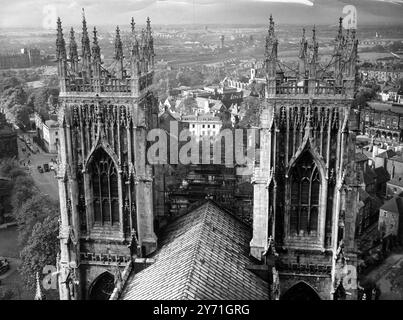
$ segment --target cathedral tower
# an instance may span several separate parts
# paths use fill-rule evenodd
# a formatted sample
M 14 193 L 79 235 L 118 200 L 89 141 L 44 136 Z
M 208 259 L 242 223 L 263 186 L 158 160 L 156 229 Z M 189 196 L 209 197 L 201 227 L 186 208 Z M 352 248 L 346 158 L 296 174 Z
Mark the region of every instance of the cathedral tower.
M 124 52 L 119 26 L 116 30 L 113 60 L 109 67 L 104 65 L 97 30 L 88 31 L 86 19 L 83 14 L 81 45 L 81 54 L 79 55 L 74 30 L 71 28 L 68 57 L 60 18 L 57 25 L 57 60 L 60 89 L 59 124 L 60 141 L 58 179 L 61 217 L 60 226 L 61 253 L 58 262 L 60 299 L 107 299 L 114 286 L 114 275 L 120 272 L 133 257 L 142 257 L 156 250 L 157 240 L 154 230 L 153 203 L 153 169 L 146 161 L 146 137 L 148 131 L 156 126 L 158 108 L 156 100 L 150 91 L 154 72 L 154 52 L 152 32 L 149 18 L 139 42 L 132 27 L 130 52 Z
M 357 42 L 354 30 L 344 35 L 340 22 L 339 32 L 336 39 L 334 56 L 322 66 L 318 52 L 318 41 L 315 26 L 312 31 L 311 39 L 307 39 L 304 30 L 298 60 L 295 65 L 287 65 L 278 59 L 277 50 L 278 43 L 273 20 L 270 16 L 270 23 L 266 41 L 265 55 L 266 77 L 266 92 L 260 115 L 260 163 L 255 166 L 253 180 L 254 187 L 253 236 L 250 245 L 251 255 L 260 260 L 274 237 L 277 255 L 276 266 L 279 273 L 282 297 L 286 299 L 299 294 L 325 299 L 333 298 L 335 292 L 348 291 L 353 298 L 356 291 L 356 250 L 354 238 L 356 215 L 358 211 L 358 187 L 354 171 L 355 133 L 351 123 L 351 108 L 354 96 L 356 83 Z

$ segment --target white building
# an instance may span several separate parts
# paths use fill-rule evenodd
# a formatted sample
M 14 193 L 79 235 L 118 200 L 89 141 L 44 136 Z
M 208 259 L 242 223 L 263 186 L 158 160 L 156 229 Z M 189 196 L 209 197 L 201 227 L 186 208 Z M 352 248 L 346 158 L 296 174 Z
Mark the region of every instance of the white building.
M 47 148 L 49 153 L 57 153 L 59 141 L 58 135 L 59 127 L 58 122 L 53 120 L 46 120 L 43 126 L 43 139 Z
M 205 114 L 201 115 L 195 115 L 183 116 L 181 121 L 188 124 L 188 128 L 192 135 L 196 137 L 198 140 L 204 136 L 208 136 L 212 139 L 219 134 L 222 126 L 222 122 L 219 117 L 215 116 L 212 114 Z
M 47 152 L 52 153 L 57 153 L 58 149 L 59 139 L 59 126 L 57 121 L 53 120 L 48 120 L 44 122 L 39 114 L 35 113 L 35 123 L 36 127 L 39 137 L 42 141 L 45 148 Z

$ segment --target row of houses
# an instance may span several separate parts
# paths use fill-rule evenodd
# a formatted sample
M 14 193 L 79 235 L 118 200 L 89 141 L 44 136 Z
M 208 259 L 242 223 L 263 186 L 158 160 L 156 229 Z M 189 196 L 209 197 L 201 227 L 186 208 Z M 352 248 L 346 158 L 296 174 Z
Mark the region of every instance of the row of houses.
M 364 82 L 369 82 L 374 81 L 378 83 L 392 82 L 400 79 L 403 78 L 403 70 L 398 69 L 398 70 L 383 68 L 361 68 L 360 70 L 361 80 Z
M 59 144 L 59 125 L 57 121 L 53 119 L 45 120 L 37 113 L 35 113 L 34 116 L 35 125 L 37 133 L 37 136 L 42 147 L 46 152 L 53 153 L 57 153 Z

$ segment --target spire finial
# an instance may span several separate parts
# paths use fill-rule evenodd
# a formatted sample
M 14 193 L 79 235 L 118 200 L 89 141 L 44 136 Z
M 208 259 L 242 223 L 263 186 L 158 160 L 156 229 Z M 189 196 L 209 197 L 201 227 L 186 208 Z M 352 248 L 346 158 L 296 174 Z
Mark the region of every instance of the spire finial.
M 122 60 L 123 58 L 123 46 L 120 35 L 120 29 L 118 25 L 116 28 L 115 45 L 115 59 L 118 60 Z
M 59 38 L 63 36 L 62 31 L 63 31 L 62 26 L 61 20 L 59 16 L 57 19 L 57 37 Z
M 134 33 L 135 33 L 135 22 L 133 16 L 131 19 L 131 32 Z
M 35 298 L 33 299 L 38 300 L 43 300 L 42 292 L 41 290 L 39 277 L 39 273 L 37 271 L 36 276 L 36 291 Z
M 150 18 L 148 17 L 147 16 L 146 29 L 146 35 L 149 41 L 150 38 L 151 40 L 152 35 Z
M 71 27 L 70 32 L 70 42 L 69 47 L 70 53 L 69 51 L 70 56 L 70 60 L 71 59 L 76 61 L 78 59 L 77 44 L 75 40 L 75 33 L 73 27 Z
M 93 61 L 98 60 L 99 63 L 101 57 L 100 52 L 100 48 L 98 42 L 97 34 L 97 30 L 96 27 L 94 27 L 93 32 L 93 42 L 92 51 L 92 55 L 94 59 L 95 60 Z
M 272 15 L 273 14 L 270 14 L 269 23 L 269 36 L 273 38 L 274 36 L 274 21 Z
M 98 44 L 97 35 L 97 31 L 95 26 L 93 31 L 94 39 L 94 44 Z
M 147 30 L 151 30 L 151 22 L 149 17 L 147 17 L 147 21 L 146 22 L 147 26 Z
M 85 56 L 89 56 L 90 54 L 90 41 L 89 39 L 87 27 L 85 13 L 84 8 L 82 8 L 82 53 L 83 57 Z
M 84 36 L 88 36 L 87 31 L 87 27 L 85 13 L 84 8 L 82 8 L 82 17 L 83 33 L 83 39 L 84 37 Z
M 343 29 L 342 25 L 343 19 L 341 16 L 339 19 L 339 25 L 338 34 L 336 40 L 341 40 L 343 35 Z
M 57 33 L 56 46 L 57 58 L 60 59 L 64 59 L 66 58 L 66 54 L 65 41 L 64 41 L 62 25 L 60 17 L 58 17 L 57 22 Z

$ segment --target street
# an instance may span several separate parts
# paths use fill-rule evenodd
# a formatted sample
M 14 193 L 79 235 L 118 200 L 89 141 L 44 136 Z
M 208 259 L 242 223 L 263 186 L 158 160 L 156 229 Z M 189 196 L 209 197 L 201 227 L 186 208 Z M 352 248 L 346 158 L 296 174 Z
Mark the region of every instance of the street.
M 54 171 L 40 173 L 37 167 L 41 165 L 43 169 L 43 164 L 47 163 L 48 165 L 51 161 L 51 159 L 57 159 L 57 154 L 46 153 L 42 150 L 34 143 L 35 149 L 39 148 L 39 152 L 33 155 L 26 146 L 24 142 L 19 139 L 18 138 L 19 158 L 21 164 L 26 166 L 29 170 L 30 174 L 34 180 L 35 183 L 42 193 L 47 195 L 54 200 L 58 201 L 59 197 L 58 192 L 58 186 Z M 25 148 L 26 150 L 24 153 L 21 148 Z M 30 165 L 27 164 L 30 159 Z M 28 158 L 28 153 L 30 155 Z
M 19 254 L 21 249 L 18 243 L 18 233 L 17 226 L 7 228 L 3 229 L 0 229 L 0 256 L 6 258 L 10 263 L 10 269 L 7 273 L 0 276 L 1 287 L 4 289 L 9 289 L 13 291 L 13 298 L 18 300 L 22 299 L 26 299 L 31 300 L 34 296 L 34 292 L 32 292 L 26 288 L 24 286 L 23 280 L 18 268 L 21 262 Z
M 403 253 L 401 249 L 399 252 L 393 252 L 377 267 L 368 274 L 365 278 L 374 281 L 381 290 L 380 300 L 403 300 L 403 288 L 392 288 L 392 281 L 399 281 L 399 275 L 396 275 L 396 271 L 403 269 Z
M 12 299 L 21 299 L 28 300 L 33 299 L 35 293 L 24 286 L 23 280 L 18 268 L 21 262 L 19 254 L 21 249 L 18 244 L 18 230 L 16 226 L 0 229 L 0 256 L 5 257 L 10 263 L 10 270 L 5 274 L 0 276 L 0 280 L 2 288 L 12 290 L 13 294 Z M 36 185 L 42 193 L 47 195 L 54 200 L 58 202 L 58 187 L 54 171 L 40 173 L 37 168 L 45 163 L 49 164 L 52 159 L 56 159 L 57 155 L 43 152 L 37 145 L 32 142 L 32 138 L 30 138 L 31 146 L 34 150 L 40 149 L 35 155 L 29 150 L 24 142 L 18 139 L 19 161 L 22 167 L 27 168 Z M 56 292 L 46 292 L 50 298 L 57 296 Z M 24 133 L 25 137 L 30 134 Z M 26 151 L 21 151 L 24 147 Z

